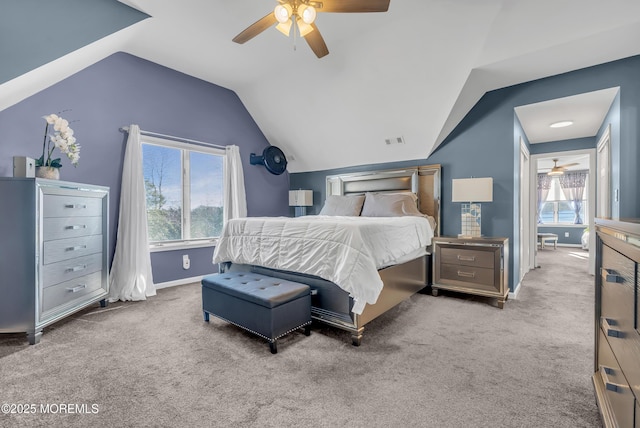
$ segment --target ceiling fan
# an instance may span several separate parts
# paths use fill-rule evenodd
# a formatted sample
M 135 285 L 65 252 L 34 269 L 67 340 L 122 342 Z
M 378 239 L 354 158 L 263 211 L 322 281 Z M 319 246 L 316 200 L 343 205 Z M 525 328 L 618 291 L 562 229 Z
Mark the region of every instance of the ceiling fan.
M 324 0 L 320 1 L 308 0 L 278 0 L 274 10 L 250 26 L 233 38 L 236 43 L 243 44 L 275 24 L 277 29 L 287 36 L 291 33 L 293 26 L 294 36 L 297 27 L 298 34 L 304 38 L 317 57 L 321 58 L 329 53 L 323 38 L 314 22 L 317 12 L 352 13 L 373 12 L 387 12 L 391 0 Z
M 553 159 L 554 165 L 552 169 L 546 175 L 555 176 L 563 175 L 565 170 L 569 167 L 577 165 L 579 165 L 579 163 L 572 163 L 561 165 L 557 165 L 557 163 L 558 159 Z

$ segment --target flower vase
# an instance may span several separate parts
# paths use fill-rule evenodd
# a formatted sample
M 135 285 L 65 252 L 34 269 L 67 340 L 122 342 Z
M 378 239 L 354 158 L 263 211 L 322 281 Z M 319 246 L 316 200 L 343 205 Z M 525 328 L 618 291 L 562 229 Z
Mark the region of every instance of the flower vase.
M 39 178 L 42 178 L 55 180 L 59 180 L 60 178 L 59 168 L 55 168 L 46 166 L 35 167 L 35 176 Z

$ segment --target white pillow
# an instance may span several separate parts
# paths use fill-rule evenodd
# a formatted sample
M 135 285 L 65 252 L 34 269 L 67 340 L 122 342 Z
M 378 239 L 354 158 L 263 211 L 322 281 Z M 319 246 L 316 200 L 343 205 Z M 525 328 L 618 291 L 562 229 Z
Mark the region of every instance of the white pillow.
M 365 199 L 364 195 L 349 196 L 331 195 L 326 198 L 325 203 L 319 215 L 338 216 L 359 216 Z
M 404 193 L 366 193 L 366 198 L 362 209 L 361 216 L 376 217 L 418 216 L 426 216 L 417 209 L 416 202 L 412 196 L 414 194 Z

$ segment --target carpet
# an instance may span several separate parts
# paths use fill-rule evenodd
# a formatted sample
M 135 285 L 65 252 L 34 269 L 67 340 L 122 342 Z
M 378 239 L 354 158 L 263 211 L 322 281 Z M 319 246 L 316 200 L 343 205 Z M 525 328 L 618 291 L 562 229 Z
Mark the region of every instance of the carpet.
M 47 328 L 39 345 L 29 346 L 23 334 L 0 334 L 0 403 L 14 404 L 15 414 L 0 414 L 0 426 L 95 427 L 109 426 L 312 427 L 601 427 L 590 379 L 593 369 L 593 276 L 588 275 L 586 251 L 558 247 L 538 251 L 539 268 L 527 273 L 517 300 L 508 300 L 501 311 L 492 300 L 445 292 L 439 297 L 419 293 L 367 325 L 361 347 L 352 347 L 349 333 L 315 323 L 308 338 L 299 330 L 280 339 L 276 356 L 270 353 L 267 342 L 217 318 L 203 323 L 199 283 L 158 290 L 158 295 L 143 302 L 118 302 L 106 308 L 91 307 Z M 19 414 L 17 404 L 25 405 Z

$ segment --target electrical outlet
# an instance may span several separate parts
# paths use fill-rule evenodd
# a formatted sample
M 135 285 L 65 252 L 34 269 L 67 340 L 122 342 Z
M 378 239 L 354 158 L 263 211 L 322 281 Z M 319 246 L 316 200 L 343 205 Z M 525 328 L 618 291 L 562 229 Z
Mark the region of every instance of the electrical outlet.
M 183 255 L 183 269 L 187 270 L 188 269 L 190 268 L 190 260 L 188 255 Z
M 563 236 L 568 238 L 569 236 L 569 232 L 565 232 L 564 234 L 565 235 Z

